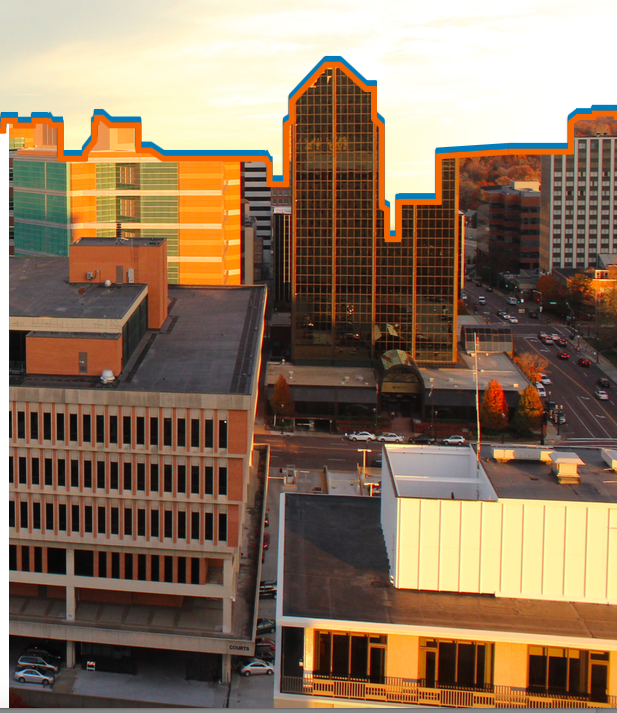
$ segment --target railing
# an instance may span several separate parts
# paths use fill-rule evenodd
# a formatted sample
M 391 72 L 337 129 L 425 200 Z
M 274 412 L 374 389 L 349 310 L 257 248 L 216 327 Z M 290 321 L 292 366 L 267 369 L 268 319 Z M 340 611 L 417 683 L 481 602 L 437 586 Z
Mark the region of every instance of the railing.
M 592 701 L 585 697 L 536 693 L 531 693 L 523 689 L 517 689 L 506 686 L 486 686 L 481 688 L 447 687 L 427 687 L 423 681 L 386 677 L 383 683 L 372 683 L 366 680 L 352 679 L 341 680 L 317 677 L 307 673 L 303 678 L 285 676 L 281 677 L 281 693 L 318 696 L 357 700 L 370 700 L 404 705 L 437 706 L 475 708 L 493 707 L 498 708 L 610 708 L 617 707 L 617 696 L 607 696 L 605 701 Z

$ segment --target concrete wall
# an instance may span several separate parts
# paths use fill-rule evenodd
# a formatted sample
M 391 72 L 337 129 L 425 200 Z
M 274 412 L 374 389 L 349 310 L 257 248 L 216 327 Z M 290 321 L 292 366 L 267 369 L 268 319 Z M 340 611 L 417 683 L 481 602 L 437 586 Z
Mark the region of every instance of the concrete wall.
M 524 644 L 508 643 L 497 642 L 494 646 L 494 684 L 500 686 L 507 686 L 515 688 L 524 688 L 527 686 L 528 652 L 528 646 Z
M 394 635 L 388 635 L 388 643 L 386 657 L 386 676 L 396 678 L 415 679 L 419 678 L 419 638 L 416 636 Z

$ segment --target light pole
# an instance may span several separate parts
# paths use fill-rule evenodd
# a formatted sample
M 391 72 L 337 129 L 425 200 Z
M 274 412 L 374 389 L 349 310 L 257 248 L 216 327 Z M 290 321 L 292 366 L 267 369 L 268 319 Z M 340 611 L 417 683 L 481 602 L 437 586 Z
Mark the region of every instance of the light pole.
M 362 476 L 365 481 L 366 475 L 366 454 L 372 452 L 372 449 L 357 449 L 357 451 L 363 454 L 363 465 Z M 360 478 L 360 483 L 361 485 L 362 481 Z

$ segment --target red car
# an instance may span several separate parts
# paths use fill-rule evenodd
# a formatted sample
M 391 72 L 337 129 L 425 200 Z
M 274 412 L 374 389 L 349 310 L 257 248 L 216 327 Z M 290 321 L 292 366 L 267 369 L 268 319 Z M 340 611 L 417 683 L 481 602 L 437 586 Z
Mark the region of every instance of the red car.
M 569 359 L 570 357 L 569 353 L 565 352 L 561 352 L 558 354 L 558 358 L 565 360 Z
M 268 533 L 264 533 L 263 544 L 263 549 L 266 550 L 269 548 L 270 540 L 270 534 Z
M 578 364 L 583 367 L 589 368 L 591 366 L 591 362 L 589 359 L 585 358 L 581 358 L 578 360 Z

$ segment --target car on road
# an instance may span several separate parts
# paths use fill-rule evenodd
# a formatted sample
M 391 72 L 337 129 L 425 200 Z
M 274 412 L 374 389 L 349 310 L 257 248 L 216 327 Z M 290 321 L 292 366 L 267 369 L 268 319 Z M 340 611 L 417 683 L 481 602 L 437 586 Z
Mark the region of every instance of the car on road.
M 256 634 L 259 636 L 263 634 L 272 633 L 276 630 L 276 622 L 272 619 L 265 618 L 261 618 L 257 620 Z
M 564 413 L 560 411 L 554 411 L 551 416 L 551 418 L 554 424 L 564 425 L 567 422 L 566 417 Z
M 450 446 L 462 446 L 465 442 L 465 438 L 460 435 L 453 435 L 449 437 L 442 440 L 442 444 Z
M 259 594 L 260 598 L 276 598 L 277 594 L 277 582 L 274 580 L 262 580 L 260 584 Z
M 608 395 L 605 391 L 599 389 L 595 391 L 595 396 L 600 400 L 609 400 L 609 396 Z
M 44 686 L 53 685 L 55 680 L 53 675 L 50 673 L 45 673 L 33 668 L 25 668 L 14 672 L 14 679 L 20 683 L 40 683 Z
M 535 385 L 536 388 L 540 397 L 542 398 L 546 398 L 547 397 L 547 393 L 545 389 L 543 384 L 539 382 L 538 381 Z
M 268 527 L 270 523 L 268 515 L 266 513 L 264 520 L 264 526 L 267 527 Z
M 367 431 L 362 431 L 358 432 L 354 432 L 349 434 L 346 433 L 345 436 L 348 440 L 353 441 L 374 441 L 376 438 L 375 434 L 373 434 Z
M 514 316 L 510 316 L 506 319 L 512 324 L 518 324 L 519 322 L 518 318 Z
M 479 305 L 480 304 L 483 305 L 486 303 L 486 300 L 484 296 L 481 295 L 477 297 Z
M 480 281 L 476 281 L 475 283 L 476 287 L 482 287 L 482 282 Z
M 562 338 L 560 334 L 554 333 L 553 333 L 548 336 L 550 336 L 554 343 L 558 343 Z
M 555 344 L 559 346 L 563 346 L 564 347 L 568 345 L 568 341 L 565 338 L 561 337 L 555 341 Z
M 264 551 L 269 549 L 270 541 L 270 534 L 266 532 L 263 537 L 263 547 Z
M 549 335 L 543 332 L 539 332 L 537 336 L 539 340 L 544 341 L 542 340 L 546 339 L 548 336 Z
M 532 319 L 539 319 L 539 313 L 536 311 L 531 311 L 528 316 Z
M 404 435 L 400 435 L 395 433 L 385 433 L 377 437 L 377 441 L 383 442 L 402 443 L 404 442 Z
M 610 383 L 609 379 L 605 378 L 599 378 L 597 381 L 597 385 L 602 388 L 605 389 L 610 388 Z
M 570 354 L 564 351 L 559 353 L 558 354 L 558 358 L 563 359 L 561 360 L 566 360 L 570 358 Z
M 538 377 L 539 381 L 544 385 L 551 385 L 552 383 L 551 379 L 546 375 L 539 372 Z
M 58 673 L 59 667 L 53 663 L 46 660 L 42 656 L 36 655 L 21 655 L 17 663 L 18 668 L 35 668 L 45 672 Z
M 489 286 L 485 286 L 487 287 L 485 288 L 486 292 L 493 292 L 493 288 Z
M 582 367 L 588 368 L 591 366 L 591 362 L 589 359 L 585 358 L 581 358 L 578 360 L 578 364 Z
M 261 674 L 274 675 L 274 666 L 270 663 L 263 660 L 264 659 L 253 658 L 239 668 L 239 672 L 241 675 L 248 676 Z
M 426 434 L 422 434 L 418 436 L 414 436 L 410 437 L 409 442 L 418 445 L 427 445 L 434 444 L 436 440 L 435 438 Z

